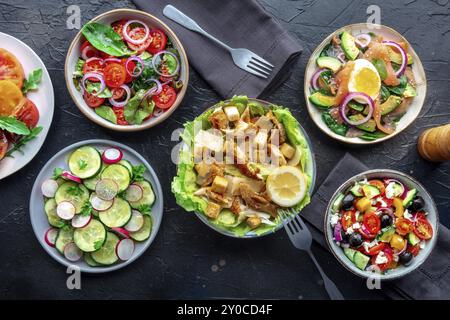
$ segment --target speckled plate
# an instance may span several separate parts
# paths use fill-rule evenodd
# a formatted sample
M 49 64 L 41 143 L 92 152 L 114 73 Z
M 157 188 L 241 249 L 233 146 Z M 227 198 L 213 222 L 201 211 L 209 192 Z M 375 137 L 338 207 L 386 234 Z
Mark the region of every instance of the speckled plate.
M 93 273 L 103 273 L 113 271 L 122 268 L 136 260 L 151 244 L 156 236 L 160 226 L 163 214 L 163 195 L 160 183 L 156 174 L 148 162 L 140 155 L 128 146 L 115 142 L 107 140 L 87 140 L 78 142 L 67 147 L 60 151 L 50 159 L 42 169 L 36 179 L 32 189 L 30 200 L 30 215 L 32 227 L 39 242 L 46 252 L 53 258 L 60 263 L 66 266 L 78 266 L 82 272 Z M 90 145 L 100 150 L 103 150 L 108 147 L 119 147 L 123 152 L 123 158 L 128 160 L 133 164 L 143 164 L 147 169 L 144 176 L 152 185 L 156 198 L 151 210 L 152 224 L 151 236 L 145 242 L 135 242 L 135 250 L 132 257 L 128 261 L 118 262 L 110 266 L 100 267 L 92 267 L 86 264 L 83 259 L 77 262 L 73 263 L 69 261 L 55 249 L 46 244 L 44 237 L 45 232 L 50 228 L 44 209 L 44 199 L 41 192 L 41 186 L 44 181 L 53 175 L 53 170 L 58 167 L 67 168 L 67 158 L 74 150 L 85 145 Z
M 411 125 L 418 116 L 423 106 L 427 91 L 427 82 L 424 69 L 420 59 L 409 42 L 399 33 L 393 29 L 387 26 L 362 23 L 342 27 L 331 34 L 318 46 L 312 54 L 305 70 L 304 93 L 308 111 L 312 119 L 319 128 L 319 129 L 332 138 L 348 144 L 363 145 L 378 143 L 392 138 L 397 135 Z M 321 118 L 321 111 L 308 100 L 311 90 L 311 79 L 317 68 L 316 61 L 323 49 L 331 40 L 334 36 L 344 31 L 348 31 L 354 34 L 374 32 L 383 36 L 387 40 L 398 41 L 403 41 L 408 44 L 409 48 L 408 53 L 410 53 L 414 61 L 412 69 L 417 85 L 416 89 L 418 94 L 413 100 L 406 113 L 398 123 L 395 132 L 382 138 L 377 139 L 373 141 L 369 141 L 358 138 L 350 138 L 339 135 L 331 131 Z

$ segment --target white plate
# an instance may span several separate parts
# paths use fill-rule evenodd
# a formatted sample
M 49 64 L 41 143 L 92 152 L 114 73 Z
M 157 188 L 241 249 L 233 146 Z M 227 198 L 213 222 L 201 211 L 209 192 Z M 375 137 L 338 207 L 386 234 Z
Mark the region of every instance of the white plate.
M 21 41 L 7 34 L 0 32 L 0 48 L 4 48 L 14 54 L 22 65 L 26 78 L 34 70 L 39 68 L 43 69 L 42 80 L 37 90 L 29 91 L 26 96 L 35 103 L 40 115 L 38 126 L 42 126 L 43 128 L 39 135 L 34 139 L 26 144 L 22 149 L 23 153 L 19 152 L 13 153 L 14 158 L 6 157 L 0 161 L 0 180 L 14 173 L 22 168 L 32 160 L 40 149 L 44 142 L 52 121 L 54 109 L 54 95 L 53 86 L 47 70 L 44 64 L 37 54 L 27 45 Z
M 337 30 L 327 37 L 314 51 L 310 58 L 305 71 L 304 91 L 306 103 L 310 116 L 318 127 L 326 134 L 335 139 L 346 143 L 353 144 L 364 145 L 378 143 L 392 138 L 408 127 L 418 116 L 423 106 L 425 100 L 427 89 L 427 85 L 425 73 L 421 62 L 419 58 L 409 42 L 401 35 L 396 31 L 388 27 L 381 25 L 374 25 L 362 23 L 345 26 Z M 416 88 L 418 95 L 412 101 L 407 112 L 398 123 L 394 133 L 373 141 L 368 141 L 358 138 L 350 138 L 339 135 L 331 131 L 323 121 L 321 117 L 321 111 L 308 100 L 311 90 L 311 86 L 310 81 L 314 73 L 318 68 L 316 64 L 316 60 L 325 46 L 330 42 L 333 36 L 347 30 L 353 34 L 374 32 L 383 36 L 386 40 L 390 40 L 398 42 L 403 41 L 408 43 L 409 48 L 408 52 L 412 55 L 414 61 L 412 68 L 417 84 Z M 369 26 L 375 26 L 379 29 L 370 29 Z
M 57 261 L 65 266 L 74 265 L 78 266 L 82 272 L 93 273 L 101 273 L 113 271 L 121 268 L 131 263 L 144 253 L 153 241 L 159 229 L 161 223 L 163 212 L 163 196 L 161 186 L 156 174 L 148 162 L 139 154 L 128 146 L 108 140 L 86 140 L 78 142 L 67 147 L 60 151 L 50 159 L 40 172 L 34 183 L 30 199 L 30 213 L 31 223 L 35 234 L 44 250 Z M 110 266 L 100 267 L 92 267 L 86 264 L 83 259 L 74 263 L 69 261 L 55 249 L 46 244 L 44 237 L 45 233 L 50 227 L 44 209 L 44 199 L 41 192 L 41 186 L 44 181 L 52 176 L 54 169 L 58 167 L 64 168 L 68 168 L 67 159 L 72 152 L 83 145 L 90 145 L 102 151 L 108 147 L 119 147 L 123 152 L 123 159 L 129 160 L 134 165 L 143 164 L 147 169 L 144 175 L 145 179 L 149 180 L 152 186 L 156 198 L 151 210 L 152 224 L 151 236 L 145 242 L 135 242 L 135 249 L 133 255 L 129 260 L 121 262 L 120 261 Z

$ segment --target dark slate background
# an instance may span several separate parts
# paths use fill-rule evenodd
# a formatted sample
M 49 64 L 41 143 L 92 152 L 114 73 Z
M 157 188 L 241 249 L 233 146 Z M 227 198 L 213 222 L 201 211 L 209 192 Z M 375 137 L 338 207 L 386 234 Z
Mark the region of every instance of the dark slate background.
M 220 97 L 192 70 L 187 94 L 181 106 L 164 124 L 138 134 L 126 134 L 109 131 L 90 122 L 77 110 L 66 89 L 63 72 L 66 51 L 77 30 L 66 30 L 67 5 L 77 4 L 81 8 L 83 23 L 101 13 L 114 8 L 134 7 L 130 1 L 124 0 L 114 2 L 94 0 L 62 1 L 43 0 L 39 1 L 0 0 L 0 30 L 23 40 L 43 59 L 50 73 L 55 89 L 55 112 L 52 126 L 45 144 L 34 160 L 18 173 L 0 182 L 0 298 L 81 298 L 123 299 L 132 298 L 246 298 L 321 299 L 328 298 L 319 276 L 308 256 L 294 249 L 283 231 L 258 240 L 237 240 L 224 237 L 211 230 L 192 215 L 178 208 L 170 191 L 170 183 L 176 167 L 168 161 L 171 149 L 176 143 L 169 140 L 171 132 L 202 111 L 204 106 L 216 102 Z M 349 151 L 372 168 L 394 168 L 413 175 L 429 189 L 438 205 L 442 222 L 449 227 L 450 179 L 450 163 L 437 165 L 428 163 L 421 159 L 416 150 L 417 137 L 425 128 L 449 122 L 450 56 L 450 0 L 349 1 L 313 0 L 299 1 L 277 0 L 261 0 L 267 10 L 298 38 L 305 50 L 290 79 L 268 98 L 272 102 L 290 107 L 312 139 L 318 166 L 318 185 L 322 182 L 329 172 L 345 152 Z M 165 217 L 155 241 L 149 250 L 133 264 L 120 271 L 98 276 L 82 275 L 82 290 L 67 290 L 65 269 L 46 254 L 36 240 L 30 224 L 28 202 L 33 181 L 41 168 L 57 151 L 74 142 L 93 138 L 111 139 L 128 144 L 147 158 L 158 174 L 165 193 Z M 342 25 L 366 21 L 366 8 L 372 4 L 380 4 L 382 23 L 394 28 L 407 37 L 421 58 L 428 76 L 428 95 L 422 113 L 412 126 L 391 140 L 372 147 L 356 148 L 340 145 L 320 132 L 307 115 L 303 94 L 304 68 L 311 53 L 324 37 Z M 314 251 L 325 270 L 348 299 L 385 299 L 384 293 L 367 290 L 363 281 L 354 277 L 342 268 L 334 258 L 316 244 Z

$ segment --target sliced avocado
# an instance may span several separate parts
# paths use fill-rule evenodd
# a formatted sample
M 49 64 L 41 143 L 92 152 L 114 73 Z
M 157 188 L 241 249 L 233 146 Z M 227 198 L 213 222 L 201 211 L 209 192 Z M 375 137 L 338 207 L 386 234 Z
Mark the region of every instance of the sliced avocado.
M 408 242 L 413 246 L 417 245 L 421 240 L 421 239 L 416 236 L 413 232 L 410 232 L 408 235 Z
M 367 122 L 360 125 L 356 126 L 357 128 L 368 132 L 374 132 L 376 129 L 376 124 L 375 120 L 371 119 L 367 121 Z M 357 121 L 363 119 L 364 117 L 364 116 L 360 114 L 357 114 L 349 116 L 349 119 L 353 121 Z
M 382 110 L 381 114 L 384 115 L 385 115 L 393 111 L 401 104 L 402 100 L 402 98 L 394 95 L 391 95 L 384 103 L 380 105 L 381 110 Z
M 381 230 L 381 234 L 377 237 L 377 240 L 387 243 L 390 242 L 391 239 L 395 232 L 396 231 L 395 226 L 391 225 Z
M 390 61 L 399 65 L 401 65 L 402 61 L 402 57 L 401 54 L 389 48 L 389 57 Z M 408 64 L 409 65 L 411 65 L 413 63 L 413 59 L 411 55 L 408 53 L 407 52 Z
M 355 266 L 361 270 L 364 270 L 366 267 L 370 259 L 370 257 L 365 255 L 362 253 L 358 251 L 356 251 L 353 258 L 353 263 L 354 261 Z
M 360 112 L 364 111 L 364 110 L 366 106 L 362 104 L 358 103 L 354 101 L 350 101 L 348 104 L 348 107 L 356 111 Z
M 344 248 L 344 253 L 350 261 L 354 262 L 354 258 L 355 254 L 357 251 L 351 248 Z
M 114 112 L 111 107 L 105 106 L 101 106 L 99 107 L 94 109 L 96 114 L 105 119 L 115 124 L 117 124 L 117 118 Z
M 319 67 L 322 68 L 326 68 L 331 70 L 335 73 L 342 67 L 342 63 L 337 58 L 331 57 L 324 57 L 326 56 L 317 58 L 316 62 Z
M 332 209 L 334 212 L 339 211 L 340 207 L 341 207 L 342 201 L 344 197 L 344 193 L 343 195 L 342 193 L 338 195 L 332 206 Z
M 411 98 L 417 96 L 417 92 L 415 88 L 410 84 L 408 83 L 404 91 L 403 96 L 406 98 Z
M 362 187 L 364 195 L 368 198 L 371 199 L 377 196 L 381 193 L 379 189 L 375 186 L 367 184 L 363 185 Z
M 362 197 L 363 195 L 361 191 L 361 185 L 357 184 L 355 184 L 350 190 L 350 191 L 354 196 L 358 197 Z
M 403 207 L 406 208 L 408 207 L 415 197 L 417 193 L 417 191 L 416 189 L 412 189 L 408 191 L 404 199 L 403 200 Z
M 311 102 L 318 106 L 323 107 L 330 107 L 335 105 L 336 104 L 335 97 L 326 95 L 320 92 L 314 92 L 309 98 L 310 102 Z
M 355 43 L 355 38 L 348 32 L 344 31 L 341 36 L 341 46 L 346 56 L 349 60 L 355 60 L 358 56 L 360 52 Z

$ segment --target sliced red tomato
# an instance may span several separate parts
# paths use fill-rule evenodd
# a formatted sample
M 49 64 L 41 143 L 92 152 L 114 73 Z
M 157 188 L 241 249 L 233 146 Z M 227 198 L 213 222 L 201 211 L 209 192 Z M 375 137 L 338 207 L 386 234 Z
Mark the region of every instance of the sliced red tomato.
M 396 221 L 395 226 L 396 224 L 396 231 L 399 235 L 404 236 L 413 231 L 413 224 L 410 220 L 403 218 L 397 218 Z
M 367 250 L 363 247 L 365 246 L 361 246 L 361 252 L 367 255 L 374 256 L 372 255 L 376 255 L 385 248 L 385 243 L 381 242 L 380 243 L 372 247 Z
M 8 140 L 6 136 L 2 130 L 0 130 L 0 160 L 3 159 L 8 149 L 9 144 Z
M 113 107 L 113 110 L 116 116 L 117 120 L 117 124 L 122 125 L 128 125 L 128 123 L 125 119 L 124 115 L 124 111 L 122 107 Z
M 378 188 L 382 196 L 383 195 L 385 194 L 385 188 L 384 183 L 380 180 L 375 179 L 373 180 L 369 180 L 368 182 L 369 184 L 374 186 Z
M 161 30 L 157 29 L 153 29 L 150 33 L 152 40 L 147 50 L 149 53 L 154 54 L 160 51 L 164 50 L 167 44 L 167 37 L 165 33 Z
M 127 20 L 120 20 L 115 22 L 111 25 L 115 32 L 119 34 L 124 41 L 123 31 L 123 28 L 124 26 L 127 22 Z
M 425 219 L 427 219 L 425 213 L 422 211 L 418 212 L 416 215 L 416 219 L 420 219 L 419 218 L 427 220 Z
M 136 66 L 136 64 L 134 61 L 130 61 L 128 64 L 127 70 L 130 72 L 126 72 L 126 76 L 125 83 L 130 83 L 133 79 L 133 78 L 130 74 L 131 72 L 132 74 Z M 126 65 L 127 59 L 125 58 L 122 59 L 122 64 L 124 67 L 125 69 Z
M 162 88 L 161 92 L 159 94 L 152 97 L 153 101 L 154 101 L 156 106 L 161 109 L 167 109 L 171 107 L 175 101 L 177 96 L 175 89 L 167 85 L 163 85 Z
M 122 98 L 125 94 L 126 93 L 125 89 L 124 89 L 120 87 L 118 88 L 114 88 L 112 91 L 112 97 L 114 100 L 118 100 Z
M 85 74 L 89 72 L 95 72 L 101 74 L 103 74 L 104 67 L 102 59 L 98 58 L 99 59 L 93 59 L 85 63 L 83 67 L 83 74 Z M 95 78 L 91 77 L 93 78 L 88 78 L 88 80 L 93 82 L 97 82 L 100 81 L 96 78 Z
M 366 229 L 370 234 L 375 235 L 380 231 L 381 227 L 381 222 L 379 217 L 373 212 L 369 212 L 364 214 L 363 219 L 363 224 Z
M 80 49 L 81 53 L 86 47 L 91 46 L 91 50 L 90 48 L 86 53 L 86 57 L 88 58 L 97 57 L 101 54 L 100 51 L 93 47 L 89 42 L 90 41 L 85 40 L 82 45 Z
M 341 217 L 341 224 L 345 232 L 347 229 L 353 226 L 353 225 L 356 221 L 356 215 L 354 210 L 350 210 L 344 212 Z
M 39 120 L 40 114 L 39 116 L 39 111 L 36 106 L 32 101 L 27 98 L 26 98 L 23 106 L 17 111 L 15 115 L 17 119 L 23 122 L 27 125 L 28 128 L 34 128 L 37 124 Z
M 10 80 L 16 84 L 20 88 L 22 87 L 24 79 L 24 72 L 21 64 L 17 58 L 13 54 L 6 50 L 0 47 L 0 80 Z
M 136 45 L 129 42 L 127 42 L 128 47 L 132 50 L 137 51 L 138 55 L 139 54 L 145 51 L 149 47 L 152 42 L 152 37 L 149 35 L 147 39 L 141 44 Z M 145 29 L 141 27 L 137 27 L 128 32 L 129 36 L 134 40 L 140 40 L 144 38 L 145 36 Z
M 388 269 L 391 265 L 393 261 L 393 255 L 392 248 L 391 250 L 388 246 L 387 248 L 384 248 L 383 251 L 387 259 L 387 262 L 382 264 L 376 264 L 375 260 L 376 262 L 377 255 L 372 256 L 371 262 L 373 263 L 371 264 L 378 266 L 378 268 L 382 271 L 384 271 Z
M 105 67 L 104 72 L 103 70 L 105 82 L 108 87 L 115 88 L 119 87 L 125 83 L 126 77 L 126 71 L 123 65 L 118 63 L 110 63 Z
M 100 98 L 96 96 L 85 91 L 85 92 L 83 95 L 83 97 L 86 103 L 92 108 L 96 108 L 100 106 L 104 103 L 105 99 L 104 98 Z
M 413 246 L 408 245 L 407 250 L 409 252 L 415 257 L 419 254 L 420 250 L 420 247 L 417 243 L 417 245 Z
M 415 223 L 414 230 L 414 232 L 420 239 L 425 240 L 431 239 L 433 235 L 433 229 L 430 223 L 426 219 L 422 218 L 418 218 Z

